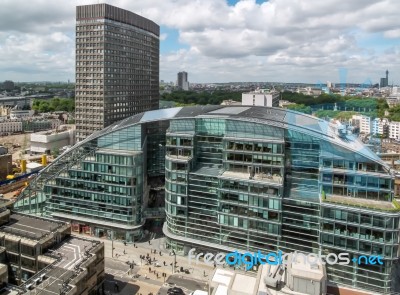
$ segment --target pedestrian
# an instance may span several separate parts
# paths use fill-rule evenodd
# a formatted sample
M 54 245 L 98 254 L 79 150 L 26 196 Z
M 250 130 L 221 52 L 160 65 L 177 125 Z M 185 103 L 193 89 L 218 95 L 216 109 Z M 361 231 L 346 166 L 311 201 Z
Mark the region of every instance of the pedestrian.
M 204 273 L 204 277 L 206 277 L 206 272 L 204 270 L 203 275 Z
M 148 242 L 149 245 L 151 245 L 150 239 Z
M 114 291 L 119 292 L 119 286 L 117 282 L 114 282 Z
M 151 271 L 151 267 L 149 267 L 149 274 Z
M 123 252 L 125 255 L 126 253 L 125 248 Z
M 134 244 L 134 248 L 136 248 L 136 244 L 134 242 L 133 246 Z
M 124 240 L 124 245 L 127 246 L 126 240 L 125 242 Z
M 157 274 L 157 280 L 159 278 L 159 274 L 157 272 L 156 276 Z
M 163 260 L 163 265 L 166 266 L 166 262 L 164 261 Z

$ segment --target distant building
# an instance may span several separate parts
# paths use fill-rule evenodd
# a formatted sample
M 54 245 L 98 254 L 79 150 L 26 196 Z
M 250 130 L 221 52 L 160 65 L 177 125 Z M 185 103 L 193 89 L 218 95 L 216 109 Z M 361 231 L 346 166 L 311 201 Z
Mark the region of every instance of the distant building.
M 386 135 L 388 134 L 389 120 L 385 118 L 384 118 L 381 120 L 380 118 L 376 118 L 372 121 L 372 125 L 371 132 L 373 135 Z
M 389 123 L 388 132 L 389 130 L 389 137 L 390 139 L 394 139 L 398 140 L 399 139 L 400 131 L 400 122 L 397 122 L 393 121 Z
M 58 128 L 61 124 L 61 120 L 57 119 L 28 119 L 22 121 L 22 131 L 25 132 L 37 132 L 41 131 L 54 129 Z
M 177 81 L 177 85 L 181 90 L 185 90 L 185 91 L 189 90 L 188 73 L 186 72 L 179 72 L 178 74 Z
M 306 88 L 300 88 L 295 92 L 300 93 L 305 95 L 309 95 L 315 97 L 316 97 L 322 94 L 322 89 L 318 88 L 308 87 L 304 87 Z
M 241 102 L 236 101 L 232 100 L 225 100 L 219 105 L 241 105 Z
M 386 69 L 386 76 L 385 78 L 381 78 L 380 81 L 380 88 L 387 87 L 389 83 L 388 77 L 389 73 L 388 69 L 387 71 Z
M 11 111 L 11 107 L 7 107 L 7 106 L 0 105 L 0 116 L 5 117 L 5 116 L 9 116 Z
M 52 150 L 61 148 L 69 145 L 73 145 L 75 141 L 75 132 L 74 128 L 67 128 L 67 127 L 60 131 L 53 130 L 49 131 L 45 131 L 31 134 L 30 143 L 31 141 L 31 145 L 30 151 L 33 153 L 37 153 L 41 154 L 45 153 L 50 154 Z
M 90 5 L 78 6 L 76 12 L 76 112 L 77 140 L 81 141 L 92 134 L 114 123 L 138 113 L 159 108 L 159 38 L 160 28 L 156 23 L 132 12 L 106 4 L 94 4 Z
M 14 90 L 15 86 L 13 81 L 9 80 L 6 80 L 2 85 L 1 89 L 2 88 L 4 90 L 9 91 Z
M 0 180 L 2 180 L 6 179 L 7 175 L 12 174 L 12 155 L 10 154 L 3 154 L 1 155 L 0 156 Z
M 273 107 L 279 107 L 279 99 L 280 97 L 279 92 L 275 91 L 270 91 L 265 89 L 261 89 L 252 92 L 246 93 L 242 93 L 242 105 L 260 106 Z
M 34 115 L 34 111 L 32 110 L 18 110 L 12 109 L 10 112 L 10 119 L 16 119 L 30 117 Z
M 3 136 L 15 133 L 21 133 L 23 129 L 22 126 L 22 121 L 18 120 L 3 120 L 5 121 L 0 121 L 0 136 Z
M 371 118 L 367 116 L 361 115 L 357 114 L 359 115 L 353 115 L 349 122 L 353 127 L 358 128 L 359 133 L 364 134 L 370 134 L 371 132 Z

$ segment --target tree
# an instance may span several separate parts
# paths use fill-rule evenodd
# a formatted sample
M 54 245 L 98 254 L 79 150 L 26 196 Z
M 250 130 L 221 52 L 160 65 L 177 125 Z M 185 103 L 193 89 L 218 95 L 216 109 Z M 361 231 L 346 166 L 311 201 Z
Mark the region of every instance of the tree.
M 303 104 L 297 104 L 293 105 L 288 105 L 287 108 L 288 109 L 296 111 L 307 114 L 311 114 L 312 112 L 311 108 L 310 106 L 306 106 Z

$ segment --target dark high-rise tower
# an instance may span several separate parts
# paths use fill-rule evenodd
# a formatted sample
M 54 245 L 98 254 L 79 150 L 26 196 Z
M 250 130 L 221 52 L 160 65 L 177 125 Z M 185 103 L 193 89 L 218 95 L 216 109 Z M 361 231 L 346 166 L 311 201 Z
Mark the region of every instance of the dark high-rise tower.
M 159 27 L 156 23 L 129 11 L 106 4 L 77 6 L 76 23 L 76 112 L 77 140 L 80 141 L 84 139 L 95 131 L 100 130 L 115 122 L 144 111 L 158 109 L 159 103 Z
M 389 72 L 390 71 L 386 70 L 386 76 L 385 78 L 381 78 L 380 81 L 380 85 L 381 89 L 383 87 L 387 87 L 389 84 L 389 80 L 388 78 Z
M 182 90 L 187 90 L 189 89 L 188 74 L 187 72 L 179 72 L 178 75 L 177 86 Z

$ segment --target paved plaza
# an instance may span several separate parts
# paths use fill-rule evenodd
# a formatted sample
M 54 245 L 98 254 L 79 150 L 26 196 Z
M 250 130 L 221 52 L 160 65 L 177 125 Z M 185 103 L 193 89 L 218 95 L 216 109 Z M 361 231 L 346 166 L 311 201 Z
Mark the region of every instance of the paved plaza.
M 212 272 L 213 266 L 206 265 L 201 262 L 196 265 L 193 263 L 189 265 L 187 257 L 172 255 L 169 250 L 164 248 L 164 238 L 154 238 L 154 234 L 149 236 L 143 242 L 139 242 L 134 245 L 130 244 L 125 244 L 121 241 L 115 241 L 84 235 L 76 235 L 79 236 L 102 241 L 105 245 L 105 269 L 106 275 L 105 284 L 106 294 L 109 295 L 113 294 L 130 295 L 136 294 L 141 295 L 147 295 L 151 293 L 154 295 L 165 295 L 168 288 L 175 286 L 182 288 L 186 294 L 198 289 L 205 290 L 209 289 L 207 283 L 209 276 Z M 149 256 L 152 261 L 150 265 L 146 260 L 140 258 L 144 256 Z M 176 261 L 176 268 L 172 267 Z M 133 270 L 131 267 L 133 262 Z M 163 273 L 166 275 L 164 278 Z

